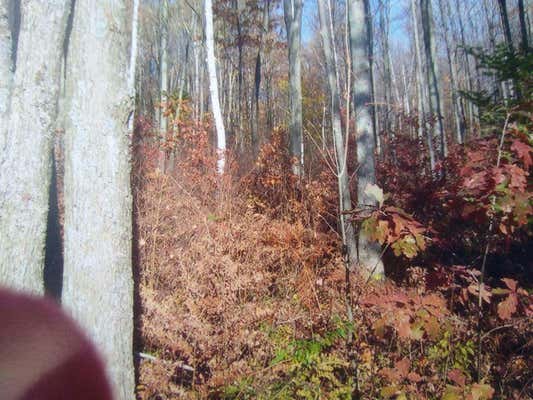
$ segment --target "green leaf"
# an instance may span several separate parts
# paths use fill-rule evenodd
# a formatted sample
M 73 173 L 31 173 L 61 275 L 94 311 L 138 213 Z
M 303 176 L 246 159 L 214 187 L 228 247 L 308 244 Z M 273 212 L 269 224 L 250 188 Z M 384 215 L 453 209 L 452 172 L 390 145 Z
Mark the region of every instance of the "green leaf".
M 364 193 L 369 196 L 373 198 L 378 202 L 380 207 L 383 205 L 384 199 L 384 195 L 383 191 L 379 186 L 372 184 L 368 183 L 365 189 Z

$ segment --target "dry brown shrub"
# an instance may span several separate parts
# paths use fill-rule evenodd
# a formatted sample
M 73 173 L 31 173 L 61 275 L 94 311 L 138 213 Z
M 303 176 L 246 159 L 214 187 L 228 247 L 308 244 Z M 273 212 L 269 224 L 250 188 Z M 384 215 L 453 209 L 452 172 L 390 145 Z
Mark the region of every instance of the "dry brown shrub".
M 162 174 L 155 169 L 157 150 L 145 144 L 138 147 L 134 180 L 138 278 L 141 307 L 139 326 L 140 334 L 140 351 L 154 355 L 158 361 L 144 360 L 140 363 L 141 399 L 206 397 L 209 391 L 255 373 L 268 365 L 272 357 L 272 350 L 265 327 L 291 323 L 303 335 L 315 329 L 341 308 L 331 298 L 342 292 L 341 285 L 334 287 L 329 275 L 341 268 L 337 255 L 337 238 L 331 231 L 314 229 L 306 216 L 304 202 L 292 195 L 282 199 L 290 202 L 284 211 L 268 205 L 266 210 L 259 210 L 253 196 L 253 186 L 244 179 L 237 180 L 230 171 L 223 179 L 214 174 L 214 157 L 208 150 L 208 140 L 200 140 L 200 150 L 192 145 L 186 146 L 177 161 L 174 174 Z M 192 374 L 180 366 L 180 362 L 195 369 Z M 295 178 L 282 176 L 284 183 Z M 271 194 L 282 189 L 274 187 Z M 278 170 L 278 174 L 291 175 Z

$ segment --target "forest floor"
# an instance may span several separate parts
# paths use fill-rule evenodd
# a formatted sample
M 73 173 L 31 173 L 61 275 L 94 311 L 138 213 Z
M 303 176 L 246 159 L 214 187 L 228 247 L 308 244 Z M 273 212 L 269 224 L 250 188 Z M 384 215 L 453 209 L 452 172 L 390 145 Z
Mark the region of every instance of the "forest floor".
M 276 141 L 264 147 L 255 165 L 245 175 L 234 167 L 222 178 L 213 173 L 216 161 L 205 150 L 202 146 L 185 146 L 172 173 L 162 174 L 156 167 L 157 149 L 138 145 L 134 178 L 136 258 L 138 273 L 139 311 L 137 348 L 140 353 L 138 397 L 142 399 L 208 398 L 215 399 L 490 399 L 525 399 L 533 397 L 532 322 L 532 296 L 512 278 L 493 278 L 501 284 L 491 292 L 481 289 L 484 311 L 480 319 L 477 306 L 479 295 L 478 273 L 459 265 L 428 268 L 415 258 L 396 263 L 396 271 L 391 270 L 387 282 L 376 282 L 346 273 L 336 230 L 336 206 L 335 181 L 318 176 L 303 183 L 289 173 Z

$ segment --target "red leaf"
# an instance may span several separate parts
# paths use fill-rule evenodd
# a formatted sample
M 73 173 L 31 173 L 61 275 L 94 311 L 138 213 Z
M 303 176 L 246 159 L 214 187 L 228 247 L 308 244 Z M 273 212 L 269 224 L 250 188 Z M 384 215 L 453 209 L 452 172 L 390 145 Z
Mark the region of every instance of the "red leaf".
M 395 367 L 401 379 L 407 376 L 409 372 L 410 366 L 410 362 L 408 358 L 404 358 L 401 360 L 396 362 Z
M 517 139 L 512 142 L 511 148 L 523 162 L 526 169 L 528 170 L 533 164 L 532 158 L 530 154 L 533 150 L 533 148 L 527 144 Z
M 502 280 L 505 284 L 511 291 L 516 292 L 517 290 L 517 281 L 509 278 L 502 278 Z
M 452 369 L 448 374 L 448 379 L 449 379 L 457 385 L 461 387 L 462 389 L 466 384 L 466 378 L 462 371 L 458 369 Z
M 410 372 L 407 376 L 407 379 L 412 382 L 415 383 L 417 383 L 421 381 L 422 379 L 420 375 L 414 372 Z
M 499 303 L 497 309 L 498 315 L 502 320 L 506 320 L 510 318 L 517 311 L 518 303 L 518 298 L 515 292 L 509 294 L 509 295 L 506 299 Z

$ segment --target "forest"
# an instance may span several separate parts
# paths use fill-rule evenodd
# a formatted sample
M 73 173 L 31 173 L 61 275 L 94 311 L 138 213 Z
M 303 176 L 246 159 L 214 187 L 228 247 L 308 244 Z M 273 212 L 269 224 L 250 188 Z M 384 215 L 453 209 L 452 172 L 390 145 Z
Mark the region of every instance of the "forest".
M 72 368 L 83 377 L 106 375 L 115 400 L 220 399 L 433 399 L 446 400 L 533 399 L 533 0 L 0 0 L 0 286 L 58 304 L 90 339 L 104 363 L 100 374 L 86 366 Z M 14 335 L 0 326 L 0 391 L 14 388 L 26 378 L 2 373 L 12 368 L 4 350 Z M 95 388 L 71 379 L 69 385 L 95 399 L 108 399 Z M 0 291 L 0 320 L 10 321 L 14 309 Z M 57 335 L 58 349 L 71 342 Z

